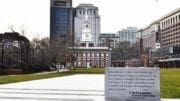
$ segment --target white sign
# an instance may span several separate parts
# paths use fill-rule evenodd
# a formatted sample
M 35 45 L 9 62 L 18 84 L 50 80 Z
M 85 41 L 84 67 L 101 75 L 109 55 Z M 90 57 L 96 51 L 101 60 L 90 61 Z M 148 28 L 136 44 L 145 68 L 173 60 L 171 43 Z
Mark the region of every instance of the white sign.
M 160 47 L 160 43 L 156 43 L 156 49 L 159 49 Z
M 106 68 L 105 79 L 105 93 L 106 101 L 160 101 L 160 69 L 158 68 L 116 68 L 108 67 L 110 68 Z

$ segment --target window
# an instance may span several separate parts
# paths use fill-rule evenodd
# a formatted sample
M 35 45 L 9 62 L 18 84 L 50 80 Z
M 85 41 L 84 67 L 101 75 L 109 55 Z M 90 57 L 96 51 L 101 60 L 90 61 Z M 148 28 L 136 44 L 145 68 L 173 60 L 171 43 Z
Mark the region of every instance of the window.
M 90 53 L 89 54 L 88 52 L 87 57 L 90 57 Z
M 104 67 L 104 63 L 101 63 L 101 67 Z
M 94 57 L 94 53 L 92 53 L 92 57 Z
M 170 20 L 170 24 L 172 25 L 172 17 Z
M 86 26 L 87 29 L 89 27 L 87 23 Z
M 99 53 L 97 53 L 96 56 L 99 57 Z
M 54 4 L 56 6 L 66 6 L 66 1 L 55 1 Z
M 108 57 L 108 53 L 106 53 L 106 57 Z
M 173 16 L 173 25 L 175 22 L 175 18 Z
M 81 53 L 78 53 L 78 57 L 81 57 Z
M 83 53 L 83 57 L 86 57 L 86 53 Z
M 96 15 L 96 11 L 94 11 L 94 15 Z
M 81 62 L 78 62 L 78 67 L 82 66 L 81 65 Z

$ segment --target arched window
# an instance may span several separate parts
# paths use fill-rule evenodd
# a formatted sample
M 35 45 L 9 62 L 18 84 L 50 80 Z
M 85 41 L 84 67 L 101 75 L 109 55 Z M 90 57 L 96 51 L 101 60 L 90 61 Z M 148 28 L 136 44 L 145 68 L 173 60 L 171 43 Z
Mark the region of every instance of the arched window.
M 80 9 L 79 12 L 80 16 L 82 12 Z

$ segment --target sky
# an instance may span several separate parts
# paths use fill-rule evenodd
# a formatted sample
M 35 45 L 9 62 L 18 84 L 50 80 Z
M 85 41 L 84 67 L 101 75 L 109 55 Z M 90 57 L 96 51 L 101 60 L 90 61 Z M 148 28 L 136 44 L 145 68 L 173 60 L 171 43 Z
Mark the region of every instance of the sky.
M 101 32 L 104 33 L 104 32 L 115 33 L 120 30 L 129 26 L 140 28 L 142 28 L 148 25 L 152 22 L 159 19 L 166 14 L 175 9 L 180 7 L 180 0 L 73 0 L 73 7 L 77 6 L 81 3 L 91 3 L 98 7 L 99 9 L 99 14 L 101 17 Z M 49 37 L 50 17 L 50 0 L 0 0 L 0 33 L 3 33 L 8 31 L 12 28 L 16 31 L 21 32 L 22 29 L 26 30 L 25 31 L 25 36 L 26 36 L 30 39 L 32 39 L 36 37 L 41 38 L 45 37 Z

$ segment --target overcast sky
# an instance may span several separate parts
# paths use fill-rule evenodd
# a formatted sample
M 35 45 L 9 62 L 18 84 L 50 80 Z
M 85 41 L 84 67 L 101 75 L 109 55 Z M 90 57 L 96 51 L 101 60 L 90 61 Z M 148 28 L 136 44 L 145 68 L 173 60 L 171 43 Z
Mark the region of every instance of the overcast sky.
M 145 27 L 145 26 L 158 19 L 169 12 L 175 9 L 180 7 L 180 0 L 73 0 L 73 6 L 75 7 L 81 3 L 91 3 L 98 7 L 99 7 L 99 13 L 101 17 L 101 32 L 110 32 L 114 33 L 123 28 L 125 28 L 128 26 L 135 26 L 139 28 Z M 49 37 L 49 26 L 50 20 L 49 22 L 50 16 L 49 18 L 50 11 L 49 13 L 50 5 L 50 0 L 0 0 L 0 33 L 2 33 L 6 31 L 9 31 L 9 27 L 12 25 L 14 26 L 15 30 L 20 31 L 23 25 L 26 30 L 26 36 L 28 36 L 28 38 L 38 37 L 40 38 L 45 37 Z

